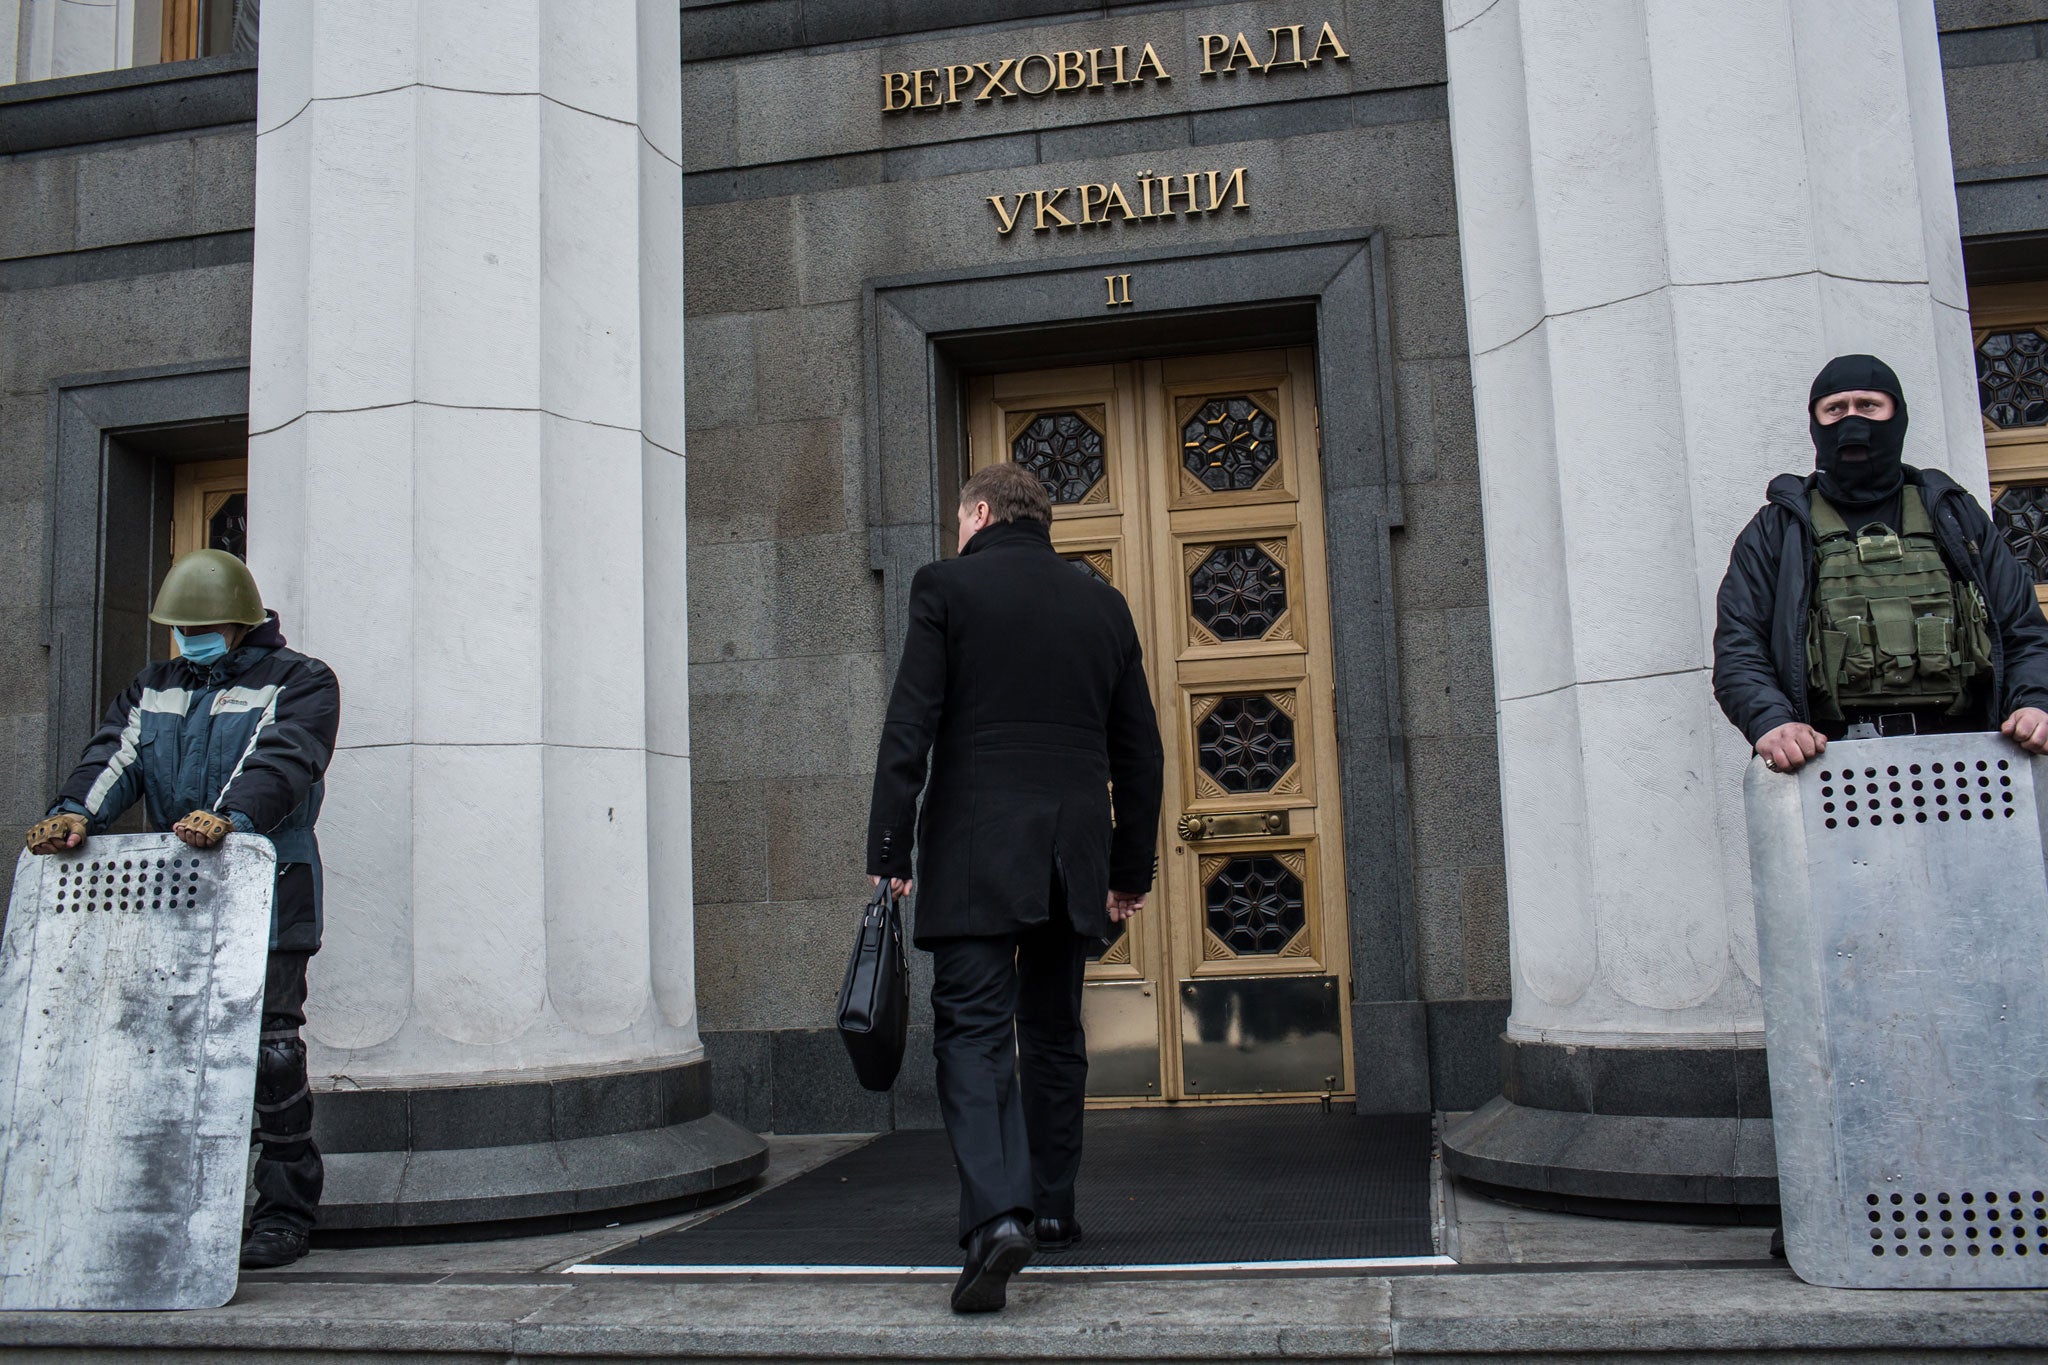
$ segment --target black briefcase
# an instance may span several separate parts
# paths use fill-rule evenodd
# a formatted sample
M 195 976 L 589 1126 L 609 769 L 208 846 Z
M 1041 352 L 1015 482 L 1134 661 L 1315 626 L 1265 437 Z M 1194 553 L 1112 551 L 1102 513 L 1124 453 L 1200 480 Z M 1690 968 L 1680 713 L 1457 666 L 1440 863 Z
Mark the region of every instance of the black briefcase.
M 837 1023 L 861 1085 L 872 1091 L 890 1090 L 900 1070 L 906 1046 L 908 1006 L 908 978 L 901 910 L 890 883 L 885 879 L 865 909 L 839 998 Z

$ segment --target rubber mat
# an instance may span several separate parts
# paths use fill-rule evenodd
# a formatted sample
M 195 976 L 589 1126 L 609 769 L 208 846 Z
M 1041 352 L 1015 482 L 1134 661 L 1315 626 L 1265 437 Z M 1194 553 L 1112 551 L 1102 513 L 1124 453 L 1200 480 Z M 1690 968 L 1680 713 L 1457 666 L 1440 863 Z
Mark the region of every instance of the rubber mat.
M 1366 1117 L 1291 1105 L 1093 1112 L 1087 1118 L 1077 1214 L 1086 1234 L 1080 1247 L 1039 1258 L 1037 1267 L 1188 1266 L 1423 1257 L 1432 1256 L 1431 1131 L 1428 1117 Z M 935 1130 L 895 1131 L 694 1226 L 653 1236 L 602 1257 L 588 1267 L 957 1267 L 957 1181 L 945 1135 Z

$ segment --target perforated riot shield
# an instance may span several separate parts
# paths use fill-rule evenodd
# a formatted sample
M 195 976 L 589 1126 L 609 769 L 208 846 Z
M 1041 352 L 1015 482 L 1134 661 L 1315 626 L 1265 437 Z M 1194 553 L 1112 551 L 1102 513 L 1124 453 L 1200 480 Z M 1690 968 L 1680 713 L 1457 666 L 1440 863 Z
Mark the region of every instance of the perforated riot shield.
M 218 849 L 197 853 L 170 835 L 98 836 L 70 855 L 20 857 L 0 951 L 0 1307 L 12 1309 L 159 1309 L 221 1306 L 235 1293 L 275 862 L 268 840 L 235 834 Z
M 2048 767 L 1993 733 L 1836 742 L 1794 776 L 1772 773 L 1754 760 L 1745 780 L 1767 1026 L 1768 1056 L 1786 1249 L 1792 1268 L 1808 1282 L 1841 1287 L 2048 1287 L 2048 879 L 2041 784 Z

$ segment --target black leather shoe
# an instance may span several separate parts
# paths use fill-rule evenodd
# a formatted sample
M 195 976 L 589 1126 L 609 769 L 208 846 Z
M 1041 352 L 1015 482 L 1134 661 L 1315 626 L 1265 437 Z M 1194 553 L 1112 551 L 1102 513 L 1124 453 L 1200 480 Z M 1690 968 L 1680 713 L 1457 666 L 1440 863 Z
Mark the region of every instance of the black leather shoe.
M 1035 1249 L 1027 1226 L 1014 1215 L 1004 1214 L 977 1228 L 968 1238 L 965 1266 L 950 1298 L 953 1311 L 962 1313 L 998 1311 L 1006 1305 L 1007 1280 L 1027 1264 Z
M 1077 1219 L 1070 1217 L 1061 1218 L 1039 1218 L 1035 1221 L 1033 1230 L 1038 1250 L 1042 1252 L 1061 1252 L 1071 1249 L 1083 1240 L 1083 1230 Z
M 253 1231 L 243 1240 L 239 1265 L 244 1269 L 264 1269 L 279 1268 L 293 1264 L 307 1255 L 309 1248 L 309 1233 L 305 1230 L 288 1227 L 270 1227 Z
M 1786 1259 L 1783 1228 L 1781 1226 L 1774 1229 L 1769 1248 L 1769 1254 L 1774 1258 L 1782 1260 Z

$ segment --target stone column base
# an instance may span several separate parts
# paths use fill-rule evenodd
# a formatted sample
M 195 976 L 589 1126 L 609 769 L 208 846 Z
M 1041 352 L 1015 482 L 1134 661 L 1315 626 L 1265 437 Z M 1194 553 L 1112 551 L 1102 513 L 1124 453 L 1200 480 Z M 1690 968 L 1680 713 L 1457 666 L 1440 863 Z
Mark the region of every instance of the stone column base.
M 1687 1221 L 1748 1221 L 1742 1211 L 1755 1210 L 1759 1219 L 1778 1202 L 1775 1156 L 1763 1048 L 1594 1047 L 1520 1042 L 1502 1037 L 1503 1095 L 1448 1128 L 1443 1139 L 1445 1165 L 1454 1175 L 1492 1187 L 1506 1199 L 1596 1213 Z
M 318 1226 L 321 1233 L 382 1233 L 403 1238 L 407 1230 L 474 1236 L 515 1235 L 610 1222 L 626 1211 L 682 1208 L 713 1202 L 746 1186 L 766 1168 L 767 1148 L 760 1138 L 710 1110 L 709 1064 L 701 1060 L 666 1069 L 441 1087 L 315 1093 L 315 1135 L 325 1159 L 326 1182 Z

